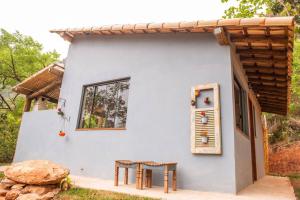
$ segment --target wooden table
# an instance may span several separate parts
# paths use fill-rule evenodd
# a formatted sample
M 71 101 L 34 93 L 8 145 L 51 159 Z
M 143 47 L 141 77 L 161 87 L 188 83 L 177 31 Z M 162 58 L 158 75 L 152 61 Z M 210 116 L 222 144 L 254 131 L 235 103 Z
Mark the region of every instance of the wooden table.
M 169 187 L 168 183 L 169 177 L 169 173 L 171 170 L 172 174 L 172 187 L 173 191 L 176 191 L 177 188 L 176 183 L 176 169 L 177 163 L 159 163 L 151 161 L 152 162 L 144 162 L 140 165 L 140 169 L 139 170 L 143 173 L 144 170 L 146 170 L 146 175 L 145 186 L 151 188 L 152 186 L 152 170 L 156 170 L 157 169 L 162 168 L 164 172 L 164 192 L 167 193 L 168 193 L 168 189 Z M 140 189 L 143 189 L 143 185 L 142 184 Z M 140 181 L 143 182 L 143 180 Z
M 115 163 L 115 172 L 114 185 L 117 186 L 118 186 L 119 178 L 119 168 L 124 168 L 125 172 L 124 170 L 124 184 L 127 185 L 128 183 L 128 170 L 129 168 L 138 169 L 138 167 L 139 163 L 133 161 L 127 160 L 116 160 Z
M 161 163 L 150 161 L 138 161 L 122 160 L 118 160 L 116 161 L 115 162 L 115 174 L 114 185 L 118 187 L 119 175 L 119 168 L 123 168 L 125 169 L 124 176 L 124 184 L 128 184 L 128 168 L 131 168 L 136 169 L 136 188 L 142 190 L 143 188 L 144 176 L 144 170 L 146 178 L 145 181 L 145 186 L 151 188 L 152 186 L 152 170 L 154 170 L 162 168 L 164 172 L 164 192 L 168 194 L 168 187 L 169 173 L 171 170 L 172 174 L 172 188 L 175 192 L 177 188 L 176 183 L 176 169 L 177 163 Z

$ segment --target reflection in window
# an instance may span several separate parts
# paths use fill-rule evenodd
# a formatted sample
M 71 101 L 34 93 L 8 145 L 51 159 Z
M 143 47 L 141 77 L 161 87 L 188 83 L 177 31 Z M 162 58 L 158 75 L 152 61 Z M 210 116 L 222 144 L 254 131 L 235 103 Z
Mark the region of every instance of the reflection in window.
M 84 94 L 82 103 L 81 108 L 81 112 L 79 124 L 78 128 L 125 128 L 126 124 L 127 110 L 128 101 L 129 83 L 129 79 L 122 79 L 118 80 L 86 86 L 84 88 Z
M 247 94 L 245 90 L 243 89 L 235 77 L 234 82 L 234 90 L 235 108 L 235 113 L 236 127 L 238 127 L 244 134 L 248 135 L 248 103 Z

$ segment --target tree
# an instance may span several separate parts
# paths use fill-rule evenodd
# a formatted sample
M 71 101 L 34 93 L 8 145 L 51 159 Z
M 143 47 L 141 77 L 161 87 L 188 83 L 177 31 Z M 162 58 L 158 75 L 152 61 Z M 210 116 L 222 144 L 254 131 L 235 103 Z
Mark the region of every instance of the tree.
M 300 73 L 300 43 L 296 38 L 294 43 L 293 66 L 293 71 L 291 87 L 291 102 L 289 106 L 290 110 L 289 116 L 279 116 L 275 114 L 266 114 L 268 122 L 270 136 L 269 141 L 274 144 L 280 141 L 287 140 L 287 141 L 300 140 Z M 224 18 L 231 18 L 235 17 L 242 18 L 250 17 L 267 16 L 295 16 L 296 22 L 300 23 L 300 0 L 236 0 L 237 5 L 229 7 L 225 12 Z M 230 0 L 221 0 L 222 3 L 228 3 Z M 300 28 L 296 27 L 296 32 L 299 33 L 299 29 Z
M 300 0 L 236 0 L 237 6 L 230 6 L 225 12 L 224 18 L 243 17 L 268 16 L 295 16 L 296 21 L 300 23 Z M 227 3 L 231 0 L 221 0 L 222 3 Z
M 43 52 L 43 48 L 42 45 L 29 36 L 25 36 L 18 32 L 10 33 L 3 29 L 0 29 L 0 162 L 8 162 L 12 160 L 22 113 L 24 101 L 23 97 L 19 96 L 15 93 L 11 91 L 12 87 L 37 71 L 58 60 L 59 54 L 55 51 L 47 52 Z

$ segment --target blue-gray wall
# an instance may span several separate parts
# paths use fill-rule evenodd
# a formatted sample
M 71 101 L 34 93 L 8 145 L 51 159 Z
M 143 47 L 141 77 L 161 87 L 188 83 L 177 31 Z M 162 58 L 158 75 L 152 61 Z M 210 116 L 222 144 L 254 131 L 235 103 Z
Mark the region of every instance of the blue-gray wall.
M 256 161 L 257 177 L 258 179 L 262 178 L 265 174 L 264 165 L 264 160 L 263 137 L 263 133 L 261 119 L 260 120 L 261 114 L 260 107 L 255 95 L 250 89 L 247 82 L 244 72 L 240 64 L 237 56 L 233 53 L 232 60 L 232 68 L 233 68 L 232 72 L 238 81 L 247 93 L 247 97 L 251 99 L 254 107 L 255 117 L 256 132 L 255 143 Z M 238 192 L 247 186 L 253 183 L 252 170 L 251 144 L 250 137 L 245 135 L 242 131 L 234 125 L 235 129 L 235 154 L 236 176 L 236 187 Z M 248 122 L 250 125 L 250 116 L 248 111 Z M 233 105 L 234 103 L 234 97 L 233 99 Z M 234 81 L 231 83 L 234 84 Z
M 73 174 L 91 176 L 106 179 L 113 179 L 114 171 L 114 160 L 121 159 L 141 160 L 170 161 L 178 162 L 178 188 L 236 193 L 233 114 L 232 91 L 232 73 L 229 46 L 220 46 L 212 34 L 183 33 L 177 34 L 150 34 L 94 37 L 87 37 L 75 40 L 70 47 L 60 97 L 66 99 L 66 115 L 72 117 L 66 125 L 67 138 L 58 138 L 57 133 L 61 125 L 57 115 L 54 111 L 31 112 L 24 114 L 16 152 L 15 161 L 41 158 L 50 159 L 62 163 L 71 168 Z M 75 131 L 76 127 L 82 89 L 82 85 L 131 76 L 128 109 L 127 130 L 117 131 L 100 130 L 96 131 Z M 222 136 L 222 155 L 192 155 L 190 148 L 190 91 L 192 86 L 215 82 L 220 83 Z M 155 174 L 153 182 L 162 184 L 163 175 Z M 130 174 L 134 177 L 134 173 Z

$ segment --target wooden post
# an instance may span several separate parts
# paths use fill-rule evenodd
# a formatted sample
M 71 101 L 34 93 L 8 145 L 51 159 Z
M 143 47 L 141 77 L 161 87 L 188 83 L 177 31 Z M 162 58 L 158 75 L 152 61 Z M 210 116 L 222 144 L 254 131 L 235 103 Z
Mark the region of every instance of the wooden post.
M 30 111 L 32 99 L 31 99 L 26 96 L 25 104 L 24 107 L 23 111 L 25 112 L 29 112 Z
M 152 175 L 152 170 L 148 169 L 146 169 L 146 173 L 145 186 L 150 188 L 151 186 L 151 178 L 152 180 L 151 173 Z
M 140 163 L 140 166 L 139 175 L 140 173 L 139 178 L 139 189 L 141 189 L 142 191 L 143 187 L 144 173 L 143 165 L 141 164 Z
M 165 165 L 164 170 L 164 192 L 167 193 L 168 193 L 168 165 Z
M 119 167 L 117 162 L 115 162 L 115 173 L 114 182 L 114 186 L 118 186 L 118 182 L 119 172 Z
M 140 187 L 140 182 L 139 184 L 140 180 L 140 164 L 137 164 L 136 171 L 136 189 L 139 189 Z
M 172 183 L 172 187 L 173 191 L 176 191 L 177 189 L 177 185 L 176 187 L 177 182 L 176 184 L 177 179 L 176 175 L 177 177 L 176 172 L 176 168 L 174 171 L 173 169 L 173 174 L 172 179 L 173 177 Z
M 128 183 L 128 168 L 125 168 L 124 177 L 124 184 L 127 185 Z

